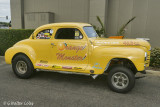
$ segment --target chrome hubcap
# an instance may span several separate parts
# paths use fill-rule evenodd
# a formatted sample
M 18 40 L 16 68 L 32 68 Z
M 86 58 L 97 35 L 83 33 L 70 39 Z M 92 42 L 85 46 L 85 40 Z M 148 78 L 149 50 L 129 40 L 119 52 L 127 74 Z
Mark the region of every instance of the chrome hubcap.
M 118 72 L 116 73 L 112 76 L 111 81 L 114 87 L 116 87 L 118 89 L 123 89 L 127 87 L 129 83 L 129 80 L 127 75 L 121 72 Z
M 16 68 L 19 73 L 22 74 L 26 73 L 27 69 L 27 64 L 23 61 L 18 61 L 16 65 Z

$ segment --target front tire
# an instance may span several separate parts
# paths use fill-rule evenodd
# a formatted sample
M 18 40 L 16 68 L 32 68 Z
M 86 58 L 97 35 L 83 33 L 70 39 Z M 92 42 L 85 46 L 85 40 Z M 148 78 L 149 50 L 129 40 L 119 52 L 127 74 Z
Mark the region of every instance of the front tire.
M 29 78 L 33 75 L 35 71 L 32 63 L 28 57 L 24 55 L 19 55 L 15 57 L 12 62 L 12 68 L 15 75 L 20 78 L 25 79 Z
M 120 93 L 124 93 L 128 92 L 134 87 L 135 83 L 135 77 L 132 71 L 129 69 L 125 67 L 119 66 L 118 68 L 118 66 L 113 68 L 109 71 L 108 78 L 108 85 L 110 89 L 116 92 Z

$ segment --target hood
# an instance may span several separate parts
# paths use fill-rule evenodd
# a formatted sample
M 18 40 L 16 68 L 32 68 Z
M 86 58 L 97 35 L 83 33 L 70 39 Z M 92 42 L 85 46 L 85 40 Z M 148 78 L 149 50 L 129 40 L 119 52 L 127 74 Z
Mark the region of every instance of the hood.
M 142 46 L 147 48 L 148 51 L 149 49 L 150 51 L 151 47 L 148 41 L 140 39 L 116 39 L 102 38 L 92 38 L 89 40 L 91 40 L 94 46 Z

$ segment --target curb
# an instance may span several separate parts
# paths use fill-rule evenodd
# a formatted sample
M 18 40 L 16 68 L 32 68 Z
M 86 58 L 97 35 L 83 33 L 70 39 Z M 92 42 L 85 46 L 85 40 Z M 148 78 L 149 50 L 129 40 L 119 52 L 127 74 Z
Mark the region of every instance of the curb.
M 145 70 L 148 72 L 151 72 L 154 73 L 152 72 L 156 73 L 160 73 L 160 71 L 149 70 Z
M 5 64 L 5 60 L 4 56 L 0 56 L 0 64 Z

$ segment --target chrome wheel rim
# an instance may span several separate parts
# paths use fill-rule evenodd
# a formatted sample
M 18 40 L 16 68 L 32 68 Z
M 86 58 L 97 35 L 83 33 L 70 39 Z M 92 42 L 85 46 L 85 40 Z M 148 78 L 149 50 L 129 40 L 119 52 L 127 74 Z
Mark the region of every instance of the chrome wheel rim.
M 114 87 L 118 89 L 123 89 L 127 87 L 129 83 L 129 79 L 127 75 L 121 72 L 118 72 L 116 73 L 112 76 L 111 81 Z
M 23 74 L 25 74 L 27 71 L 27 64 L 23 61 L 18 61 L 16 65 L 16 70 L 17 68 L 18 73 Z

